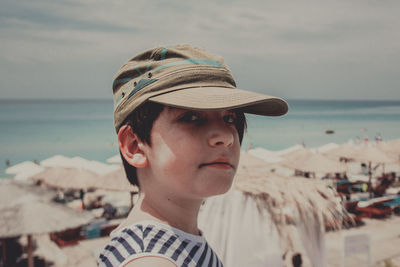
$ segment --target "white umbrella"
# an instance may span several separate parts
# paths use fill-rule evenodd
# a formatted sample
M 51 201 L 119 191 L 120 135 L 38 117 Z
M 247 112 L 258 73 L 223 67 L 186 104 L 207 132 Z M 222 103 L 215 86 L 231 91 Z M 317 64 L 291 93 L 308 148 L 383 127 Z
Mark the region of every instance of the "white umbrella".
M 302 149 L 305 147 L 301 145 L 295 145 L 293 146 L 282 150 L 276 151 L 277 155 L 282 156 L 289 154 L 297 150 Z
M 40 165 L 47 167 L 55 167 L 74 168 L 78 168 L 93 172 L 97 174 L 102 175 L 118 170 L 119 166 L 112 165 L 103 163 L 98 161 L 90 160 L 85 159 L 81 157 L 75 157 L 71 158 L 60 155 L 57 155 L 40 162 Z
M 111 157 L 106 160 L 106 162 L 110 163 L 111 164 L 121 164 L 122 162 L 121 155 L 119 154 L 116 155 Z
M 25 180 L 29 177 L 38 173 L 44 170 L 45 169 L 41 166 L 30 161 L 27 161 L 20 163 L 8 168 L 4 171 L 8 174 L 15 174 L 14 179 L 19 180 Z
M 346 165 L 338 161 L 333 160 L 328 158 L 322 154 L 318 153 L 314 153 L 310 151 L 304 151 L 303 153 L 296 156 L 289 158 L 281 164 L 290 168 L 299 170 L 303 172 L 326 173 L 342 173 L 347 171 Z
M 351 159 L 361 162 L 384 163 L 393 163 L 397 161 L 394 157 L 383 151 L 376 146 L 369 145 L 357 146 L 343 145 L 338 148 L 328 152 L 330 155 L 334 155 L 340 157 Z
M 89 212 L 79 211 L 71 209 L 62 205 L 49 202 L 47 198 L 43 196 L 47 192 L 34 192 L 37 190 L 32 187 L 26 187 L 12 183 L 6 182 L 0 182 L 0 198 L 7 201 L 0 201 L 0 238 L 7 238 L 22 235 L 27 235 L 28 239 L 28 266 L 33 266 L 32 247 L 32 235 L 60 231 L 77 227 L 88 223 L 95 217 Z
M 259 147 L 257 148 L 255 148 L 248 151 L 248 153 L 261 159 L 268 163 L 277 163 L 283 161 L 283 158 L 280 156 L 275 153 L 277 152 L 272 151 Z
M 323 145 L 319 147 L 316 149 L 319 153 L 323 153 L 328 152 L 339 147 L 339 145 L 335 143 L 330 143 Z
M 348 158 L 361 162 L 366 162 L 368 163 L 369 173 L 369 182 L 371 185 L 372 179 L 372 163 L 384 164 L 389 163 L 393 163 L 397 161 L 396 158 L 382 151 L 382 150 L 375 146 L 367 145 L 363 145 L 363 146 L 355 148 L 347 153 L 340 156 Z M 370 191 L 371 196 L 372 195 L 372 191 Z M 370 187 L 370 190 L 372 190 L 372 187 Z

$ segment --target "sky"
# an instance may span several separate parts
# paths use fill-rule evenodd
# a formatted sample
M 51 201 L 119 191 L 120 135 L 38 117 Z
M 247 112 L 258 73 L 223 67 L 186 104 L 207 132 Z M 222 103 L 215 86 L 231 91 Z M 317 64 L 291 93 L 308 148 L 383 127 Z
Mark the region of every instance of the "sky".
M 190 0 L 130 0 L 84 0 L 80 1 L 48 0 L 0 0 L 0 99 L 21 99 L 112 98 L 112 78 L 122 64 L 144 50 L 158 46 L 186 43 L 201 47 L 213 53 L 222 55 L 233 74 L 239 88 L 292 99 L 321 99 L 400 100 L 400 0 L 340 0 L 332 1 L 310 0 L 298 1 L 276 0 L 213 0 L 194 1 Z

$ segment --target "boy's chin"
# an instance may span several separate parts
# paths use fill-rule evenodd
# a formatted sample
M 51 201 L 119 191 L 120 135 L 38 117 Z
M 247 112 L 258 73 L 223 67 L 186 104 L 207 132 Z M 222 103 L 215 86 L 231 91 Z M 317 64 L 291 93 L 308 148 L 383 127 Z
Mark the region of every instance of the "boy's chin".
M 224 181 L 222 184 L 222 181 L 220 181 L 221 183 L 218 184 L 210 187 L 203 195 L 205 197 L 210 197 L 218 195 L 224 194 L 230 190 L 231 189 L 233 180 L 229 180 L 231 181 Z

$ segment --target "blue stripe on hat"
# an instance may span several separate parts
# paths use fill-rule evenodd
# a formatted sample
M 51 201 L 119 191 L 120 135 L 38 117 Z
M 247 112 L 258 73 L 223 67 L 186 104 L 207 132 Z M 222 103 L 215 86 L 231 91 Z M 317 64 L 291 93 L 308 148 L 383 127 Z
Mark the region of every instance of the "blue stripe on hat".
M 186 60 L 178 61 L 165 64 L 158 67 L 151 72 L 155 72 L 162 69 L 173 66 L 182 65 L 187 65 L 191 64 L 200 65 L 204 65 L 216 67 L 220 68 L 224 66 L 218 61 L 211 60 L 207 59 L 188 59 Z M 113 83 L 113 88 L 117 85 L 125 83 L 130 81 L 134 78 L 123 78 L 119 79 L 115 79 Z M 145 73 L 150 70 L 151 62 L 146 68 Z M 133 68 L 138 71 L 140 75 L 143 75 L 140 71 L 138 67 L 137 66 Z
M 166 47 L 164 48 L 163 49 L 161 53 L 161 60 L 164 60 L 165 58 L 165 56 L 167 52 L 168 48 Z
M 128 95 L 128 99 L 133 95 L 148 85 L 153 83 L 157 81 L 159 79 L 141 79 L 137 84 L 132 92 Z M 120 101 L 122 98 L 122 94 L 123 96 L 122 92 L 119 97 L 117 99 L 115 103 L 116 106 Z M 125 93 L 131 89 L 131 86 L 129 86 L 123 90 L 123 93 Z
M 211 60 L 207 59 L 188 59 L 186 60 L 178 61 L 165 64 L 158 67 L 151 72 L 155 72 L 168 67 L 180 65 L 186 65 L 190 64 L 201 65 L 206 65 L 210 66 L 219 67 L 219 68 L 223 67 L 221 63 L 218 61 Z

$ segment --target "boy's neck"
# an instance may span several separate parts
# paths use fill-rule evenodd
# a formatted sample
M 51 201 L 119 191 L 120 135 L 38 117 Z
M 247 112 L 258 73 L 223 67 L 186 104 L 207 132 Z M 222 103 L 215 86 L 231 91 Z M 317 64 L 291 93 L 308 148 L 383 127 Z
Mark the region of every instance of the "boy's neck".
M 197 218 L 200 207 L 202 203 L 202 200 L 183 201 L 179 199 L 164 198 L 161 196 L 148 196 L 144 193 L 140 193 L 139 199 L 128 218 L 128 224 L 145 220 L 152 220 L 159 221 L 191 234 L 199 235 L 199 230 L 197 226 Z

